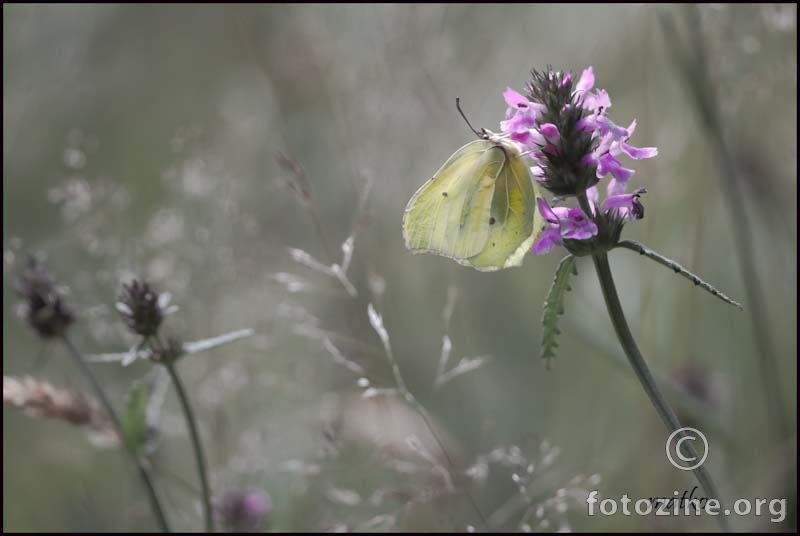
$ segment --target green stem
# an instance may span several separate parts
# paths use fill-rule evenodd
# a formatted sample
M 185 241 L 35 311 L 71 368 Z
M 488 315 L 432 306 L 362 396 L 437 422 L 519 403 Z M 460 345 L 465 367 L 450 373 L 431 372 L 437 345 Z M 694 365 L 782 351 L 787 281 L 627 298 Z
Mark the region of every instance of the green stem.
M 207 472 L 207 467 L 193 411 L 186 392 L 173 363 L 165 364 L 175 388 L 182 407 L 189 432 L 197 464 L 197 467 L 201 482 L 203 502 L 204 506 L 205 524 L 206 532 L 214 532 L 213 517 L 211 502 L 211 496 Z
M 640 352 L 627 323 L 615 286 L 606 253 L 597 253 L 592 256 L 610 317 L 616 333 L 622 347 L 641 384 L 663 422 L 671 433 L 680 430 L 682 426 L 668 403 L 659 390 L 655 381 L 643 357 Z M 697 479 L 707 495 L 711 498 L 716 498 L 720 503 L 720 513 L 715 517 L 723 531 L 731 531 L 727 521 L 723 513 L 725 509 L 719 492 L 706 468 L 702 464 L 693 470 Z M 690 441 L 681 441 L 680 445 L 687 457 L 697 459 L 697 455 Z M 678 432 L 681 437 L 688 437 L 685 431 Z
M 138 455 L 130 449 L 125 438 L 120 418 L 107 397 L 103 388 L 82 355 L 66 334 L 62 334 L 62 340 L 69 353 L 90 383 L 97 397 L 108 414 L 118 434 L 126 452 L 136 466 L 147 493 L 155 517 L 162 532 L 171 533 L 165 514 L 158 497 L 151 477 Z

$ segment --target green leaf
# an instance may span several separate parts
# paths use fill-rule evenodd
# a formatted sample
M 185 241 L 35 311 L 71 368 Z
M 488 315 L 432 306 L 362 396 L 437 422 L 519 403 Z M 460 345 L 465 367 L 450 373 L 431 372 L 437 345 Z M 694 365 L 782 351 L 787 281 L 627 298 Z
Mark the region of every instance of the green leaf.
M 133 452 L 137 454 L 141 453 L 147 444 L 149 436 L 147 418 L 147 408 L 150 395 L 150 388 L 147 382 L 140 381 L 135 383 L 128 394 L 125 407 L 121 416 L 121 422 L 124 439 L 129 449 Z
M 546 368 L 551 368 L 552 359 L 555 355 L 555 349 L 558 345 L 555 339 L 560 332 L 557 325 L 558 316 L 564 314 L 564 297 L 567 291 L 571 290 L 569 279 L 570 274 L 577 275 L 576 258 L 571 254 L 562 259 L 556 270 L 552 285 L 545 300 L 542 320 L 543 330 L 541 350 L 541 356 L 545 361 Z
M 678 274 L 689 280 L 696 286 L 700 287 L 721 300 L 742 310 L 744 309 L 741 304 L 727 296 L 705 281 L 676 262 L 669 259 L 659 254 L 640 243 L 635 241 L 626 240 L 619 242 L 616 246 L 634 251 L 653 260 L 658 263 L 669 268 Z

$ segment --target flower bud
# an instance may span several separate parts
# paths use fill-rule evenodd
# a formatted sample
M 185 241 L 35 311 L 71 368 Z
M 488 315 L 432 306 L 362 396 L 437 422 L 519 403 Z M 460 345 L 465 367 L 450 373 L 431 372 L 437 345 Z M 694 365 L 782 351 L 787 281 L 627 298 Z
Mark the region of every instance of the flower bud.
M 169 293 L 158 293 L 146 282 L 140 282 L 134 279 L 131 283 L 125 284 L 116 304 L 116 308 L 123 320 L 131 331 L 139 335 L 147 337 L 156 334 L 165 316 L 174 312 L 178 308 L 169 305 L 171 297 Z

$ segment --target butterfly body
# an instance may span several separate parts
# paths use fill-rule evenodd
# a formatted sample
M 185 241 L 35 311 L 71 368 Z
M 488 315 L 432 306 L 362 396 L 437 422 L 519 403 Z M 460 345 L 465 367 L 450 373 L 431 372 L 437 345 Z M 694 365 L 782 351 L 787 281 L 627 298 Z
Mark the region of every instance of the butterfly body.
M 514 143 L 489 133 L 485 138 L 468 143 L 451 156 L 432 178 L 420 187 L 410 200 L 406 208 L 403 221 L 403 234 L 407 248 L 415 254 L 430 253 L 450 258 L 461 264 L 483 271 L 491 271 L 520 265 L 524 256 L 535 240 L 543 226 L 543 221 L 535 208 L 538 191 L 528 166 Z

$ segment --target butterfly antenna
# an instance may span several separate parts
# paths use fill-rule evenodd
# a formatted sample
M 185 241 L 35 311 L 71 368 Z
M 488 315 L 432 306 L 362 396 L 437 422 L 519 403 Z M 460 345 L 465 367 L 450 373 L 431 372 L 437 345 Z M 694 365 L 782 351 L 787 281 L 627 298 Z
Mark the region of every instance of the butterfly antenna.
M 463 111 L 460 104 L 460 97 L 456 97 L 456 106 L 458 111 L 472 132 L 477 136 L 482 139 L 487 139 L 487 134 L 483 128 L 480 132 L 475 129 L 470 122 Z

